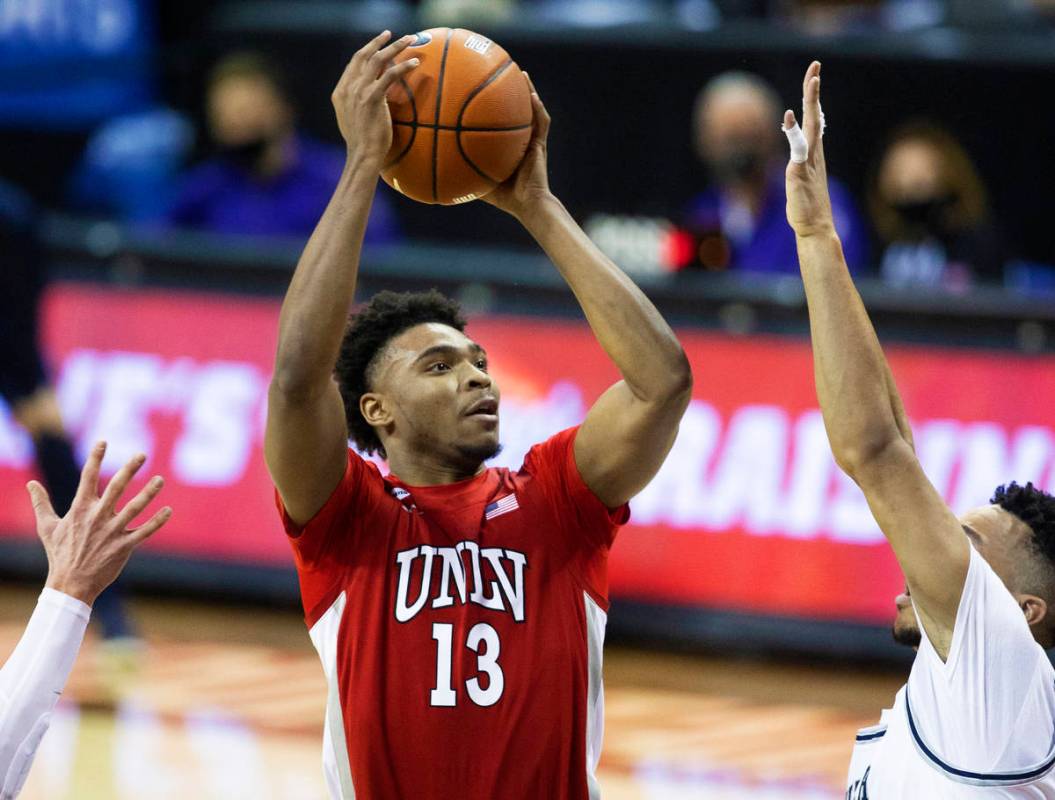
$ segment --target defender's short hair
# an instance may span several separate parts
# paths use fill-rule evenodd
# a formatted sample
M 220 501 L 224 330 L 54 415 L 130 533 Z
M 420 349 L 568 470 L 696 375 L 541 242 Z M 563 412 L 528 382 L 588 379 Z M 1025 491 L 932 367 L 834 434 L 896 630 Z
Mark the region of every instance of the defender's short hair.
M 1031 544 L 1033 553 L 1042 568 L 1043 577 L 1035 577 L 1031 583 L 1043 583 L 1041 586 L 1021 587 L 1031 591 L 1043 591 L 1050 602 L 1055 602 L 1055 497 L 1037 488 L 1030 481 L 1024 486 L 1013 482 L 997 487 L 990 502 L 1012 514 L 1028 526 L 1032 534 Z

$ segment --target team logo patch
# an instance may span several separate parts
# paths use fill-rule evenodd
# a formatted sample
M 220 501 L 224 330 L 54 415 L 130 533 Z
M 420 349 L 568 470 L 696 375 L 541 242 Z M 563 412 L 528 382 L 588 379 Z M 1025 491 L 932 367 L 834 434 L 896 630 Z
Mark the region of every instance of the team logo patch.
M 485 54 L 492 45 L 492 41 L 479 35 L 473 34 L 465 40 L 464 46 L 469 49 L 481 54 Z
M 515 493 L 504 497 L 490 504 L 485 507 L 485 520 L 490 520 L 518 509 L 519 505 Z
M 416 506 L 411 499 L 410 492 L 401 487 L 391 487 L 390 492 L 395 499 L 400 502 L 404 510 L 411 512 L 417 512 L 418 510 Z

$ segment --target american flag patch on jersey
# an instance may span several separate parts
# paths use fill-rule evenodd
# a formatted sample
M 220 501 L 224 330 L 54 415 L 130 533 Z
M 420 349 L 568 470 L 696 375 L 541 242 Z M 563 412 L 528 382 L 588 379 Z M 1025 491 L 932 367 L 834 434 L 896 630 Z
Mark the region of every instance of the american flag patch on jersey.
M 485 507 L 485 519 L 490 520 L 494 518 L 518 509 L 519 505 L 515 494 L 510 494 L 490 504 Z

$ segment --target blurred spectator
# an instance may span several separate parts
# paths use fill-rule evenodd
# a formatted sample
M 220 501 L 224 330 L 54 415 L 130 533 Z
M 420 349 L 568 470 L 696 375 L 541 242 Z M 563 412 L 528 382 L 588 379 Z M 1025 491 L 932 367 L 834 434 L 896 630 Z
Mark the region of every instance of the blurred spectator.
M 949 132 L 929 122 L 912 122 L 895 131 L 875 167 L 869 190 L 869 208 L 875 228 L 883 244 L 880 269 L 883 279 L 894 285 L 941 285 L 951 288 L 962 288 L 976 281 L 999 282 L 1002 277 L 1002 255 L 998 236 L 989 216 L 985 189 L 977 171 L 964 149 Z
M 223 233 L 306 236 L 313 230 L 337 184 L 344 162 L 344 150 L 313 140 L 297 130 L 294 110 L 277 69 L 261 55 L 241 52 L 223 59 L 211 72 L 207 88 L 207 121 L 217 154 L 189 172 L 182 181 L 169 220 L 176 225 Z M 366 238 L 367 243 L 384 243 L 397 237 L 396 220 L 383 191 L 379 191 L 374 201 Z
M 933 26 L 942 22 L 947 16 L 946 0 L 796 0 L 789 9 L 791 18 L 796 24 L 811 33 L 820 35 L 850 32 L 870 32 L 877 28 L 889 30 L 907 30 Z
M 194 143 L 194 125 L 182 114 L 169 108 L 160 107 L 137 113 L 118 116 L 102 125 L 89 140 L 82 159 L 70 181 L 67 204 L 78 211 L 113 217 L 125 222 L 146 223 L 162 220 L 171 206 L 177 180 Z
M 694 116 L 696 152 L 712 173 L 713 185 L 691 203 L 686 216 L 686 226 L 701 239 L 700 260 L 704 268 L 798 274 L 795 238 L 786 221 L 784 172 L 787 160 L 786 143 L 779 127 L 783 109 L 773 88 L 759 77 L 745 72 L 726 72 L 706 85 L 697 98 Z M 837 180 L 829 179 L 835 221 L 850 268 L 856 272 L 864 267 L 866 247 L 865 228 L 846 189 Z

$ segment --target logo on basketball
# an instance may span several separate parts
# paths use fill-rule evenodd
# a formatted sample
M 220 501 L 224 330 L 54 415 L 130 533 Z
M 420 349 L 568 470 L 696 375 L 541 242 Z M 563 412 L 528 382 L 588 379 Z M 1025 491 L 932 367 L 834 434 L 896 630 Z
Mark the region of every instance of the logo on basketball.
M 484 37 L 474 34 L 466 39 L 464 43 L 465 47 L 481 54 L 485 54 L 492 45 L 492 41 Z

